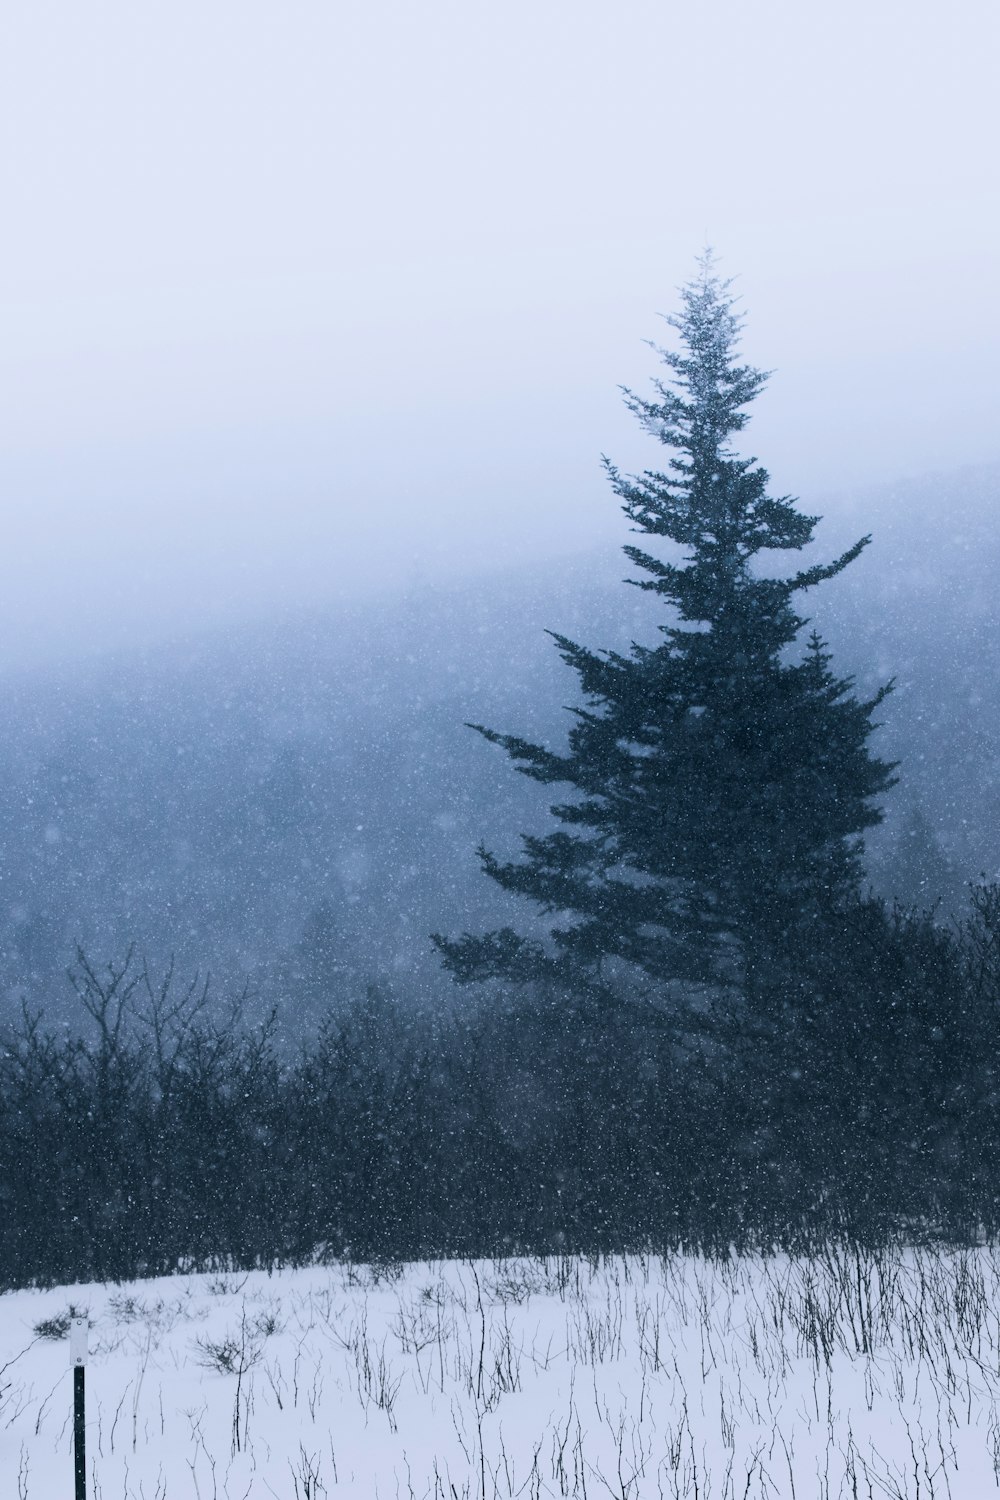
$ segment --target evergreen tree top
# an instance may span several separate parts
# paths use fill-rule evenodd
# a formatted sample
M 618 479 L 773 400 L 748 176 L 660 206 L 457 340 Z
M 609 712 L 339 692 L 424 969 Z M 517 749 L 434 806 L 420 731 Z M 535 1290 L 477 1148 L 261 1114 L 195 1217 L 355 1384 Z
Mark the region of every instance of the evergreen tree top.
M 769 474 L 754 457 L 740 458 L 730 441 L 749 421 L 748 407 L 765 386 L 770 374 L 738 360 L 742 323 L 732 291 L 732 281 L 716 274 L 714 260 L 708 252 L 699 260 L 699 274 L 680 290 L 682 311 L 665 319 L 680 336 L 680 349 L 667 349 L 651 343 L 671 373 L 670 380 L 654 379 L 655 398 L 648 399 L 623 386 L 626 403 L 645 428 L 673 452 L 665 471 L 648 469 L 638 476 L 624 476 L 606 458 L 603 463 L 635 531 L 668 539 L 690 549 L 687 570 L 664 563 L 634 545 L 624 548 L 631 561 L 653 577 L 633 583 L 670 596 L 686 620 L 712 619 L 719 588 L 752 587 L 747 565 L 757 553 L 769 550 L 799 550 L 811 542 L 818 517 L 799 512 L 792 497 L 768 495 Z M 864 537 L 834 562 L 809 569 L 781 582 L 756 580 L 759 595 L 770 593 L 786 601 L 792 593 L 834 576 L 855 559 L 871 539 Z M 695 570 L 697 575 L 684 580 L 678 575 Z

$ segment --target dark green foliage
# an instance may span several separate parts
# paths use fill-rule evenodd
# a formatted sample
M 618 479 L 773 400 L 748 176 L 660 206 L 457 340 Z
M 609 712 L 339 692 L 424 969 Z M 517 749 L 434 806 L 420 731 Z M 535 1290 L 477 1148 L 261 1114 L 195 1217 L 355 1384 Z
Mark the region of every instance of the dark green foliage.
M 298 1264 L 320 1257 L 391 1261 L 420 1257 L 691 1248 L 726 1254 L 733 1248 L 809 1249 L 842 1237 L 873 1245 L 930 1237 L 968 1243 L 1000 1233 L 1000 1075 L 995 1042 L 1000 994 L 1000 889 L 975 891 L 969 920 L 953 928 L 867 900 L 836 916 L 836 929 L 802 954 L 799 980 L 772 987 L 738 1015 L 739 1048 L 678 1039 L 668 1017 L 651 1008 L 608 1007 L 595 998 L 525 993 L 462 1019 L 418 1021 L 377 991 L 331 1022 L 301 1057 L 280 1059 L 268 1032 L 210 1020 L 194 991 L 185 999 L 127 966 L 79 972 L 91 1030 L 85 1035 L 50 1034 L 36 1021 L 0 1037 L 0 1286 L 130 1278 L 181 1269 Z
M 767 472 L 731 447 L 767 377 L 736 358 L 740 325 L 729 290 L 705 260 L 698 278 L 683 290 L 683 311 L 670 321 L 680 338 L 680 352 L 660 351 L 670 374 L 649 401 L 626 392 L 631 411 L 671 451 L 667 468 L 628 478 L 608 464 L 609 477 L 635 530 L 675 548 L 668 558 L 628 545 L 626 555 L 647 576 L 633 582 L 661 597 L 669 612 L 658 646 L 633 645 L 629 655 L 591 650 L 557 634 L 558 651 L 577 674 L 583 696 L 565 754 L 476 725 L 528 778 L 570 787 L 570 796 L 550 809 L 560 827 L 543 837 L 524 837 L 524 858 L 508 864 L 482 849 L 483 870 L 504 889 L 529 898 L 549 921 L 549 942 L 525 940 L 509 929 L 454 941 L 435 937 L 447 967 L 460 980 L 538 981 L 580 993 L 607 985 L 658 996 L 670 979 L 731 984 L 745 990 L 767 983 L 824 916 L 858 893 L 863 833 L 882 817 L 873 800 L 893 784 L 892 767 L 870 754 L 871 714 L 886 690 L 866 702 L 853 695 L 851 679 L 837 678 L 817 634 L 797 661 L 788 654 L 805 623 L 792 605 L 795 595 L 839 574 L 865 547 L 865 537 L 833 561 L 780 578 L 766 576 L 758 566 L 761 553 L 801 550 L 812 538 L 816 518 L 800 513 L 789 498 L 769 496 Z

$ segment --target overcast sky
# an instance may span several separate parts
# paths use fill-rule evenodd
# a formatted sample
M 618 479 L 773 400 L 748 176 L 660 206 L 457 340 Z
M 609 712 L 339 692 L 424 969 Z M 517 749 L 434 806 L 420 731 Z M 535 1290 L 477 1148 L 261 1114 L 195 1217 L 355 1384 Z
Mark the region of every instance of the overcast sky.
M 621 408 L 617 384 L 641 385 L 656 366 L 645 345 L 708 241 L 745 296 L 748 354 L 776 372 L 747 438 L 781 486 L 812 504 L 855 485 L 999 458 L 1000 362 L 997 66 L 1000 8 L 991 0 L 845 0 L 817 5 L 798 0 L 573 0 L 269 0 L 26 0 L 6 7 L 0 56 L 3 231 L 0 241 L 0 493 L 4 512 L 0 661 L 28 662 L 347 591 L 405 587 L 508 560 L 626 539 L 597 462 L 602 450 L 626 466 L 656 460 Z

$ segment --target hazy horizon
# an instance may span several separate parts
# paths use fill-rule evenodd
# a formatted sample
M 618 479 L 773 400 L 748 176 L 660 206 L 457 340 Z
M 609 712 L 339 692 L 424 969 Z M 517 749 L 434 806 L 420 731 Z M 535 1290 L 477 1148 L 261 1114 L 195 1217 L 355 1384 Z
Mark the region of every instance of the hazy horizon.
M 9 21 L 0 109 L 7 233 L 0 251 L 0 482 L 8 542 L 0 611 L 0 659 L 13 668 L 171 636 L 285 607 L 367 595 L 620 542 L 623 524 L 598 466 L 602 450 L 627 469 L 658 461 L 621 404 L 618 383 L 641 387 L 658 366 L 642 340 L 670 337 L 661 321 L 707 242 L 745 299 L 747 357 L 775 372 L 746 437 L 775 480 L 812 511 L 867 485 L 998 461 L 996 108 L 991 74 L 999 23 L 993 7 L 849 3 L 828 14 L 779 0 L 763 5 L 503 6 L 293 3 L 278 15 L 262 3 L 134 7 L 112 0 L 98 14 L 42 3 Z

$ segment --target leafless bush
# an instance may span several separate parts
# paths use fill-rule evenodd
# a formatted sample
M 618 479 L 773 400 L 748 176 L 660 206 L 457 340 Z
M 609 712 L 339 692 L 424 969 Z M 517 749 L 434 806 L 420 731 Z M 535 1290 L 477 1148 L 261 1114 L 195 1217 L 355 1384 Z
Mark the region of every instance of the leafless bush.
M 198 1352 L 198 1362 L 204 1367 L 226 1375 L 234 1375 L 241 1378 L 261 1360 L 263 1336 L 256 1324 L 247 1321 L 244 1307 L 239 1330 L 234 1333 L 228 1333 L 218 1338 L 199 1336 L 195 1339 L 195 1346 Z
M 33 1326 L 33 1333 L 40 1339 L 56 1341 L 68 1338 L 71 1325 L 74 1319 L 87 1316 L 87 1309 L 78 1307 L 71 1302 L 67 1308 L 47 1318 L 42 1319 Z

